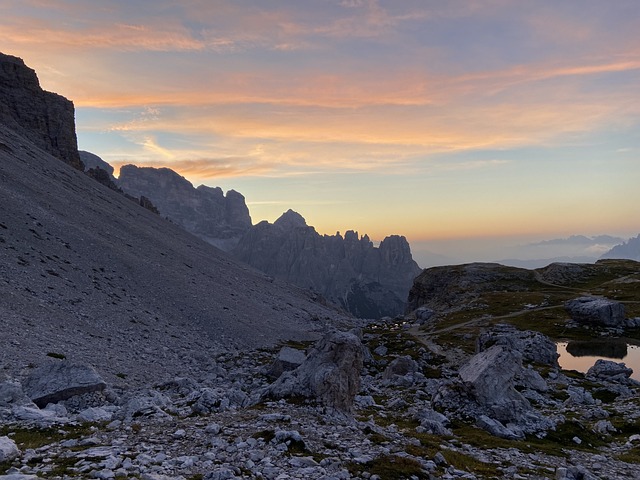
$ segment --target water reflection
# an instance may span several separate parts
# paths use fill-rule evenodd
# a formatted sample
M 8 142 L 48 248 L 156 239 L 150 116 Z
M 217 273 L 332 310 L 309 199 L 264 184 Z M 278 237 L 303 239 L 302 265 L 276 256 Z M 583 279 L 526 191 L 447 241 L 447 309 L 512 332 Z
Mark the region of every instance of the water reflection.
M 574 370 L 585 373 L 593 366 L 598 359 L 610 360 L 624 363 L 634 371 L 631 377 L 640 381 L 640 346 L 628 344 L 621 339 L 612 339 L 605 341 L 595 340 L 591 342 L 561 342 L 556 344 L 558 353 L 560 354 L 559 363 L 563 369 Z
M 566 351 L 574 357 L 592 356 L 603 357 L 613 359 L 623 359 L 627 354 L 627 346 L 626 342 L 618 340 L 607 340 L 605 341 L 595 340 L 593 341 L 571 341 L 566 346 Z

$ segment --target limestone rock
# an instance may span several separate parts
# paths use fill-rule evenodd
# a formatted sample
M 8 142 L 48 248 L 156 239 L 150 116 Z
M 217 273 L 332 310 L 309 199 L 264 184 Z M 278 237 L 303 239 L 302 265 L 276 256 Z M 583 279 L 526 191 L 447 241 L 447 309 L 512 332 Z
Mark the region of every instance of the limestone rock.
M 109 163 L 105 161 L 100 157 L 90 152 L 84 151 L 79 151 L 79 155 L 84 165 L 85 172 L 86 170 L 98 168 L 105 171 L 108 175 L 111 180 L 115 182 L 116 180 L 114 176 L 114 168 Z
M 625 322 L 625 314 L 624 305 L 620 302 L 609 300 L 605 298 L 585 296 L 570 300 L 565 303 L 565 307 L 572 319 L 582 323 L 591 323 L 609 327 L 624 326 Z
M 219 187 L 213 188 L 202 185 L 196 188 L 186 179 L 175 172 L 167 168 L 138 167 L 134 165 L 126 165 L 121 168 L 117 184 L 127 193 L 135 197 L 144 197 L 151 200 L 161 214 L 188 231 L 223 250 L 228 250 L 235 246 L 242 235 L 251 228 L 252 223 L 243 195 L 233 190 L 228 191 L 226 197 Z
M 29 140 L 38 147 L 79 170 L 84 170 L 78 151 L 75 127 L 75 115 L 73 103 L 60 95 L 45 91 L 41 88 L 35 71 L 25 65 L 22 59 L 0 53 L 0 109 L 0 122 Z
M 20 455 L 20 451 L 17 446 L 15 442 L 6 436 L 0 436 L 0 464 L 2 463 L 11 461 L 16 458 Z
M 92 367 L 87 365 L 74 364 L 66 361 L 48 363 L 38 368 L 27 377 L 24 386 L 25 392 L 34 403 L 42 408 L 48 404 L 66 400 L 74 396 L 88 393 L 104 391 L 106 383 Z
M 267 370 L 266 374 L 270 377 L 275 379 L 279 377 L 283 372 L 293 370 L 302 364 L 306 358 L 305 353 L 300 350 L 285 346 L 280 351 L 277 357 Z
M 390 383 L 405 386 L 409 386 L 413 384 L 416 376 L 420 375 L 420 367 L 418 363 L 409 356 L 400 356 L 402 357 L 395 358 L 387 367 L 383 373 L 382 379 Z
M 400 236 L 388 236 L 376 248 L 366 235 L 359 237 L 358 232 L 348 231 L 343 235 L 321 235 L 296 212 L 289 210 L 273 223 L 261 222 L 244 235 L 232 252 L 237 258 L 272 276 L 313 291 L 361 318 L 379 318 L 403 313 L 407 295 L 414 278 L 421 270 L 412 258 L 409 245 L 405 238 Z
M 459 369 L 459 376 L 463 383 L 469 390 L 479 404 L 486 407 L 493 413 L 493 417 L 502 422 L 515 420 L 525 411 L 530 410 L 530 404 L 514 387 L 514 379 L 517 373 L 522 369 L 521 356 L 516 352 L 507 349 L 500 345 L 495 345 L 475 356 Z
M 27 405 L 32 404 L 31 400 L 25 394 L 20 383 L 16 381 L 6 381 L 1 383 L 0 384 L 0 407 L 10 407 L 14 405 Z
M 11 474 L 4 475 L 0 475 L 0 480 L 39 480 L 43 477 L 39 477 L 36 475 L 31 475 L 15 473 L 11 473 Z
M 608 360 L 598 359 L 592 367 L 587 372 L 587 377 L 614 382 L 619 381 L 624 382 L 630 377 L 633 372 L 633 369 L 626 367 L 625 363 L 619 363 Z
M 349 411 L 360 386 L 360 372 L 363 366 L 362 344 L 357 336 L 351 333 L 341 332 L 333 332 L 326 335 L 313 346 L 306 359 L 297 369 L 285 373 L 268 388 L 263 396 L 275 398 L 293 397 L 298 396 L 315 399 L 320 403 L 328 407 L 341 411 Z
M 506 324 L 500 324 L 495 326 L 492 330 L 482 333 L 478 338 L 476 344 L 477 351 L 483 351 L 493 345 L 501 345 L 505 346 L 509 349 L 520 353 L 524 361 L 537 363 L 558 367 L 558 357 L 557 348 L 554 342 L 542 333 L 534 331 L 521 331 L 510 325 Z

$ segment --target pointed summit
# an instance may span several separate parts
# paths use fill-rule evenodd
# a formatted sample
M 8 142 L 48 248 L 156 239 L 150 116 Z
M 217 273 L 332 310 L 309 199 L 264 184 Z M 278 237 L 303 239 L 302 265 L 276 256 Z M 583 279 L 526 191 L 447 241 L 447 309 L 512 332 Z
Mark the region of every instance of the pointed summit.
M 300 214 L 296 212 L 291 209 L 289 209 L 278 218 L 274 223 L 274 225 L 286 230 L 290 230 L 296 228 L 303 227 L 307 227 L 306 221 Z

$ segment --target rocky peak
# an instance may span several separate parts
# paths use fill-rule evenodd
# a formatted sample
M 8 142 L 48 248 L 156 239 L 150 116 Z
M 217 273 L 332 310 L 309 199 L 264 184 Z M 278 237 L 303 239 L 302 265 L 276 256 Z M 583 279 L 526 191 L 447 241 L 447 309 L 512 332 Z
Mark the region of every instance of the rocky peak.
M 135 197 L 146 197 L 156 206 L 162 215 L 167 217 L 187 230 L 219 248 L 226 250 L 233 248 L 244 233 L 253 225 L 243 195 L 231 189 L 225 196 L 221 188 L 204 186 L 194 187 L 192 183 L 171 169 L 165 168 L 140 167 L 133 165 L 124 165 L 120 170 L 118 184 L 127 193 Z
M 38 147 L 77 169 L 84 170 L 78 151 L 75 129 L 75 110 L 72 102 L 57 94 L 45 91 L 41 88 L 35 71 L 25 65 L 24 61 L 20 58 L 0 53 L 0 118 L 0 122 L 32 142 Z
M 114 172 L 114 168 L 100 157 L 90 152 L 84 151 L 79 151 L 80 158 L 84 165 L 85 171 L 92 169 L 99 168 L 107 172 L 111 180 L 115 181 Z
M 319 293 L 332 302 L 357 316 L 364 318 L 377 318 L 396 315 L 402 312 L 414 277 L 420 273 L 420 267 L 412 260 L 409 246 L 404 237 L 389 237 L 382 242 L 383 248 L 377 248 L 366 234 L 360 237 L 357 231 L 349 230 L 342 237 L 339 232 L 334 235 L 321 235 L 296 212 L 288 210 L 273 224 L 261 222 L 244 235 L 232 252 L 237 258 L 270 275 Z
M 413 262 L 409 243 L 404 236 L 392 235 L 387 237 L 380 243 L 379 247 L 380 253 L 386 263 L 392 265 L 401 265 Z
M 290 209 L 284 213 L 274 222 L 274 226 L 278 227 L 285 230 L 290 230 L 295 228 L 304 227 L 308 226 L 305 219 L 298 213 Z

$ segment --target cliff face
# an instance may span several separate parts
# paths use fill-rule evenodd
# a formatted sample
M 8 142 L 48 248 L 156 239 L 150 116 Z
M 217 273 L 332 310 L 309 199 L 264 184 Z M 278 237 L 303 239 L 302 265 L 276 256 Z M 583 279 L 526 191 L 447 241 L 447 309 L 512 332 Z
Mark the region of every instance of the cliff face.
M 243 234 L 251 228 L 251 219 L 243 195 L 230 189 L 225 196 L 221 189 L 202 186 L 196 188 L 186 179 L 170 169 L 164 168 L 138 167 L 134 165 L 126 165 L 121 168 L 117 184 L 126 192 L 135 197 L 145 197 L 151 200 L 161 214 L 195 235 L 224 250 L 230 250 Z
M 402 313 L 414 277 L 422 271 L 412 258 L 409 245 L 403 236 L 389 236 L 376 248 L 367 236 L 359 237 L 357 232 L 348 231 L 343 238 L 340 234 L 331 236 L 318 234 L 299 214 L 290 210 L 272 224 L 262 221 L 245 234 L 232 252 L 237 258 L 266 273 L 304 288 L 312 289 L 359 317 L 374 318 Z
M 35 71 L 25 65 L 22 59 L 0 53 L 0 123 L 23 136 L 35 145 L 79 170 L 84 170 L 78 151 L 75 127 L 75 110 L 72 102 L 59 95 L 42 90 Z

